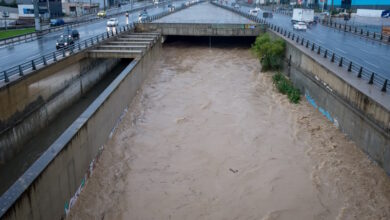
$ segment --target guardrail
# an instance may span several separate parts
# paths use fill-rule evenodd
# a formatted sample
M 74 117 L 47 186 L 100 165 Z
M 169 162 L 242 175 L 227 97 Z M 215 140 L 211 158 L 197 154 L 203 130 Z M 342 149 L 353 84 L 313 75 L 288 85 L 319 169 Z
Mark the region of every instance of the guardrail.
M 283 37 L 294 41 L 312 52 L 317 54 L 330 61 L 331 64 L 337 65 L 341 68 L 346 69 L 349 73 L 354 73 L 356 77 L 368 81 L 368 84 L 373 85 L 378 88 L 383 92 L 387 92 L 390 88 L 390 84 L 388 79 L 381 74 L 376 73 L 368 68 L 366 68 L 347 58 L 337 54 L 332 50 L 328 48 L 321 46 L 309 40 L 294 32 L 292 32 L 286 29 L 273 24 L 263 19 L 256 16 L 251 15 L 239 10 L 223 5 L 211 1 L 212 4 L 241 15 L 258 23 L 265 24 L 271 30 L 278 33 Z
M 94 22 L 98 20 L 101 20 L 102 18 L 97 17 L 95 18 L 87 19 L 82 21 L 78 21 L 67 23 L 63 25 L 49 28 L 48 30 L 45 30 L 41 32 L 35 32 L 27 34 L 20 35 L 0 40 L 0 47 L 3 46 L 18 43 L 31 41 L 36 39 L 42 36 L 47 33 L 55 32 L 66 28 L 70 28 L 82 25 L 82 24 Z M 132 13 L 139 10 L 151 8 L 155 6 L 156 5 L 151 4 L 151 5 L 142 6 L 137 8 L 134 8 L 130 10 L 124 11 L 119 12 L 108 15 L 104 18 L 108 18 L 116 16 L 120 14 L 124 14 L 126 12 Z M 159 5 L 163 5 L 169 3 L 166 1 L 162 2 L 160 2 Z
M 349 32 L 356 35 L 369 39 L 382 42 L 383 43 L 390 44 L 390 36 L 385 34 L 380 33 L 373 31 L 368 30 L 354 25 L 343 24 L 339 22 L 331 21 L 333 20 L 329 21 L 328 19 L 321 19 L 320 18 L 319 23 L 325 26 L 340 30 L 340 31 Z M 291 11 L 283 10 L 274 10 L 274 12 L 285 15 L 292 16 L 292 12 Z
M 84 50 L 97 44 L 103 41 L 119 34 L 125 31 L 128 31 L 134 28 L 134 22 L 132 24 L 121 26 L 113 31 L 109 32 L 105 32 L 77 43 L 61 49 L 45 54 L 40 57 L 31 60 L 12 67 L 5 70 L 0 73 L 0 81 L 4 80 L 5 83 L 10 83 L 12 76 L 19 75 L 17 76 L 22 77 L 30 73 L 46 66 L 52 64 L 69 56 Z M 173 13 L 181 10 L 198 3 L 204 2 L 204 0 L 191 4 L 187 6 L 181 6 L 177 7 L 174 11 L 165 11 L 155 15 L 149 17 L 145 22 L 150 22 L 156 20 Z

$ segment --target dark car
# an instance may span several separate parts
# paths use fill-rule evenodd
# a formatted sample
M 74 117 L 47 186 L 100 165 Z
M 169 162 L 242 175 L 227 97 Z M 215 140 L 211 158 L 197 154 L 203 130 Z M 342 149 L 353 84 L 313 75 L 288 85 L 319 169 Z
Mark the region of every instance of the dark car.
M 51 19 L 50 21 L 50 25 L 53 26 L 58 26 L 66 24 L 65 23 L 63 19 Z
M 56 45 L 56 49 L 58 49 L 62 48 L 67 47 L 74 44 L 74 42 L 73 38 L 68 36 L 69 35 L 61 35 L 61 37 L 57 40 Z
M 385 18 L 389 18 L 390 16 L 390 10 L 384 10 L 381 15 L 381 17 Z
M 74 39 L 79 39 L 80 37 L 79 32 L 75 29 L 71 30 L 73 29 L 65 29 L 64 32 L 63 36 L 64 35 L 66 35 Z

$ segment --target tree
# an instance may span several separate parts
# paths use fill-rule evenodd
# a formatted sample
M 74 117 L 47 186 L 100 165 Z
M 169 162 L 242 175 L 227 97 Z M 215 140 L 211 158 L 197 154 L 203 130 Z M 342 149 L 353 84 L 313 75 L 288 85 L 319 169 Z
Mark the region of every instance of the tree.
M 262 66 L 262 70 L 266 71 L 269 70 L 277 70 L 282 68 L 282 62 L 284 57 L 285 51 L 285 42 L 281 39 L 280 38 L 273 40 L 267 33 L 261 35 L 257 37 L 255 42 L 252 46 L 252 50 L 259 59 Z

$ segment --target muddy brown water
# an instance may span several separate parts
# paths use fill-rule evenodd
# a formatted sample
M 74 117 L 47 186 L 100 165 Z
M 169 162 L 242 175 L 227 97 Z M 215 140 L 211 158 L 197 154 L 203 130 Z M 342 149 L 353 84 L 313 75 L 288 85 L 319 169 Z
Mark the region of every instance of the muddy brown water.
M 208 48 L 207 45 L 184 42 L 171 42 L 164 45 L 163 55 L 153 67 L 153 73 L 129 107 L 128 112 L 112 138 L 107 144 L 94 172 L 69 215 L 68 219 L 195 219 L 259 219 L 263 220 L 280 219 L 296 220 L 319 219 L 390 219 L 390 180 L 388 176 L 332 124 L 304 100 L 298 105 L 290 104 L 286 97 L 276 92 L 272 85 L 271 73 L 260 73 L 259 63 L 246 47 L 236 46 Z

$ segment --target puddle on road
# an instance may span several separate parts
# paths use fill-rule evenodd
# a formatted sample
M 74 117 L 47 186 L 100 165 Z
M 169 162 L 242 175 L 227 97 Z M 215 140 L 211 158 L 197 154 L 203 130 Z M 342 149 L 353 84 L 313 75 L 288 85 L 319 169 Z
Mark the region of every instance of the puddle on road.
M 390 180 L 382 170 L 370 161 L 364 154 L 317 111 L 304 101 L 299 105 L 290 104 L 285 96 L 278 94 L 273 88 L 269 74 L 259 73 L 259 64 L 246 47 L 215 48 L 182 42 L 171 42 L 164 46 L 163 57 L 157 61 L 151 77 L 137 96 L 114 136 L 107 144 L 95 171 L 69 215 L 70 219 L 246 219 L 286 219 L 290 220 L 321 219 L 390 219 Z

